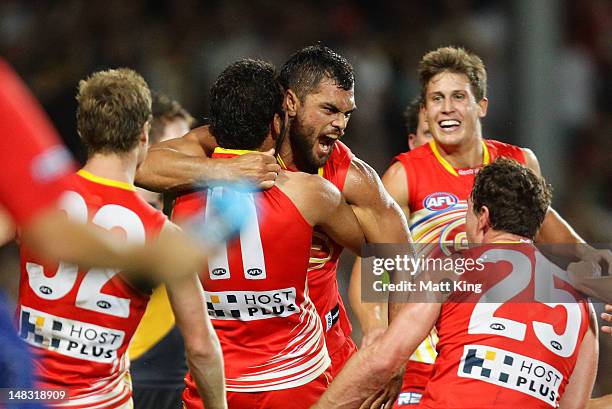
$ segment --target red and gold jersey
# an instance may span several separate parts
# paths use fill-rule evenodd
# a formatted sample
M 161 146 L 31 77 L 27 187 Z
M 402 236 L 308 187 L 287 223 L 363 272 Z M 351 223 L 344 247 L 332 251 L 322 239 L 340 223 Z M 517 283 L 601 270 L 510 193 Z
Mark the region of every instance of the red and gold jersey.
M 172 217 L 177 220 L 196 215 L 203 215 L 204 219 L 211 217 L 206 202 L 216 195 L 243 195 L 249 204 L 247 221 L 238 238 L 230 242 L 208 260 L 208 269 L 201 274 L 208 311 L 220 341 L 224 358 L 227 390 L 237 392 L 257 392 L 293 388 L 306 384 L 321 375 L 330 364 L 320 320 L 308 295 L 309 287 L 307 272 L 313 230 L 290 199 L 276 186 L 263 192 L 242 192 L 219 187 L 178 197 Z M 225 157 L 247 152 L 217 148 L 213 157 Z M 188 374 L 187 387 L 195 392 L 193 380 Z
M 71 400 L 60 407 L 81 408 L 114 408 L 129 401 L 131 396 L 126 349 L 145 309 L 149 296 L 133 287 L 124 280 L 118 270 L 98 268 L 83 270 L 70 263 L 50 263 L 42 261 L 22 245 L 21 254 L 21 277 L 17 315 L 20 337 L 30 345 L 35 359 L 38 387 L 68 389 Z M 164 215 L 150 206 L 137 195 L 133 186 L 126 183 L 101 178 L 81 170 L 68 181 L 69 189 L 60 196 L 59 207 L 74 221 L 89 223 L 117 234 L 117 239 L 136 244 L 143 244 L 157 236 L 166 219 Z
M 0 131 L 0 161 L 3 165 L 3 170 L 0 174 L 0 204 L 6 208 L 17 225 L 23 225 L 41 210 L 51 206 L 65 188 L 61 180 L 74 171 L 72 159 L 40 107 L 11 68 L 0 57 Z
M 412 237 L 420 254 L 430 255 L 435 254 L 448 254 L 467 246 L 467 238 L 465 232 L 465 219 L 467 208 L 467 200 L 471 192 L 476 173 L 482 168 L 456 169 L 441 156 L 434 141 L 395 157 L 394 161 L 399 161 L 403 166 L 407 176 L 408 192 L 408 206 L 410 210 L 409 224 Z M 437 336 L 434 330 L 417 349 L 413 355 L 407 367 L 405 382 L 406 389 L 414 391 L 423 391 L 431 372 L 431 364 L 435 361 Z M 525 158 L 521 148 L 493 140 L 483 140 L 483 166 L 500 157 L 507 157 L 525 164 Z
M 589 305 L 571 286 L 567 273 L 550 262 L 532 244 L 495 244 L 468 250 L 469 257 L 483 261 L 484 269 L 465 274 L 466 281 L 484 284 L 479 293 L 468 293 L 453 295 L 443 304 L 436 326 L 439 338 L 437 346 L 439 354 L 434 366 L 434 370 L 419 407 L 428 408 L 484 408 L 503 407 L 556 408 L 575 366 L 581 343 L 589 325 Z
M 326 343 L 331 356 L 344 345 L 352 330 L 350 322 L 338 288 L 337 273 L 338 261 L 343 248 L 322 231 L 315 229 L 313 236 L 309 267 L 308 271 L 310 295 L 321 318 L 326 334 Z M 323 168 L 319 169 L 319 174 L 332 183 L 341 191 L 343 190 L 348 170 L 354 155 L 346 145 L 337 140 L 331 155 Z

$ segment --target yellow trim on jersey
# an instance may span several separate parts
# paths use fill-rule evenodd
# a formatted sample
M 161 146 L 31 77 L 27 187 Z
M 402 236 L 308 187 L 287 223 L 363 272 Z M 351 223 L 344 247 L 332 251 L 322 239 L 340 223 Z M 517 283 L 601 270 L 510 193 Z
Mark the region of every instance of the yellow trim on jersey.
M 219 147 L 214 148 L 214 153 L 230 154 L 241 155 L 254 152 L 256 151 L 250 150 L 229 149 Z
M 95 175 L 83 169 L 80 169 L 77 174 L 86 179 L 96 183 L 109 186 L 131 191 L 135 191 L 136 189 L 134 185 L 126 182 L 117 181 L 115 180 L 109 179 Z
M 145 312 L 139 325 L 133 337 L 128 350 L 129 358 L 133 360 L 138 358 L 149 350 L 168 334 L 175 324 L 175 319 L 168 297 L 165 287 L 162 285 L 155 289 L 151 296 Z
M 277 161 L 281 167 L 283 169 L 287 170 L 288 168 L 284 162 L 280 155 L 277 154 L 276 157 Z M 323 177 L 324 173 L 324 167 L 319 167 L 317 171 L 317 174 L 322 177 Z
M 441 155 L 434 140 L 429 142 L 430 146 L 434 155 L 444 168 L 450 173 L 455 176 L 459 176 L 457 172 L 453 166 L 445 159 Z M 483 166 L 490 164 L 490 154 L 487 146 L 484 140 L 480 140 L 483 148 L 483 157 L 482 162 Z

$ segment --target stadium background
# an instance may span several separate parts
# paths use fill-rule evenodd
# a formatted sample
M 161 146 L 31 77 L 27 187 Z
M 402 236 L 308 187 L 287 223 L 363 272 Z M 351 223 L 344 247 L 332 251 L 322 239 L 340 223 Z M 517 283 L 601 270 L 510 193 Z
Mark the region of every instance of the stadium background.
M 483 123 L 483 136 L 532 148 L 540 160 L 543 173 L 555 188 L 554 205 L 589 243 L 612 243 L 612 64 L 612 3 L 608 0 L 521 0 L 511 1 L 455 0 L 371 2 L 363 0 L 274 2 L 269 0 L 245 1 L 200 1 L 192 0 L 158 1 L 132 0 L 81 1 L 3 0 L 0 4 L 0 53 L 14 65 L 46 109 L 65 141 L 79 159 L 85 158 L 75 130 L 75 94 L 78 81 L 97 69 L 126 66 L 141 72 L 152 88 L 164 92 L 181 102 L 202 124 L 206 120 L 208 88 L 218 73 L 228 64 L 243 57 L 263 58 L 280 66 L 292 52 L 318 40 L 345 55 L 355 67 L 357 112 L 353 115 L 344 139 L 354 152 L 382 173 L 394 155 L 408 148 L 401 115 L 407 103 L 419 92 L 415 66 L 427 50 L 445 45 L 462 45 L 482 56 L 488 71 L 489 112 Z M 598 381 L 594 395 L 612 392 L 612 339 L 602 338 Z M 1 284 L 15 294 L 18 265 L 13 244 L 0 248 Z M 339 278 L 345 291 L 352 259 L 344 256 Z

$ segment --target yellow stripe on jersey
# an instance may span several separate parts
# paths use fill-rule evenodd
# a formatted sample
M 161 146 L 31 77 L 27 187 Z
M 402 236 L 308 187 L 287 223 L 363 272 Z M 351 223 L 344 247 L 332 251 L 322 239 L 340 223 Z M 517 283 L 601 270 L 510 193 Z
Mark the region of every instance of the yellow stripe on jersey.
M 229 149 L 219 147 L 214 148 L 214 153 L 228 154 L 241 155 L 254 152 L 256 151 L 250 150 Z
M 150 349 L 169 333 L 174 326 L 175 320 L 168 297 L 165 286 L 162 285 L 155 289 L 151 296 L 145 312 L 131 342 L 128 350 L 129 358 L 133 360 L 138 358 Z
M 459 177 L 459 175 L 453 166 L 445 159 L 441 155 L 434 140 L 431 140 L 429 143 L 431 149 L 437 159 L 444 168 L 450 173 L 455 176 Z M 483 149 L 483 157 L 482 162 L 483 166 L 490 164 L 490 154 L 487 146 L 484 140 L 481 140 L 481 144 Z
M 76 173 L 80 176 L 95 183 L 96 183 L 108 186 L 120 188 L 125 190 L 134 191 L 136 190 L 135 185 L 125 182 L 109 179 L 95 175 L 83 169 L 81 169 Z

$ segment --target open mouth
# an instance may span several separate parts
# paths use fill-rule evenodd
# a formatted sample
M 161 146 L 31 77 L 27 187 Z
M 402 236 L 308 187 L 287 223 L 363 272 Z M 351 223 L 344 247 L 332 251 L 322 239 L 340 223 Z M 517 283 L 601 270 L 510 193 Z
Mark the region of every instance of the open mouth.
M 453 119 L 446 119 L 448 120 L 444 120 L 437 122 L 444 132 L 448 132 L 450 133 L 455 131 L 460 127 L 461 123 L 460 121 Z
M 318 142 L 319 150 L 324 154 L 329 154 L 333 148 L 333 146 L 337 138 L 333 137 L 325 136 L 318 138 Z

